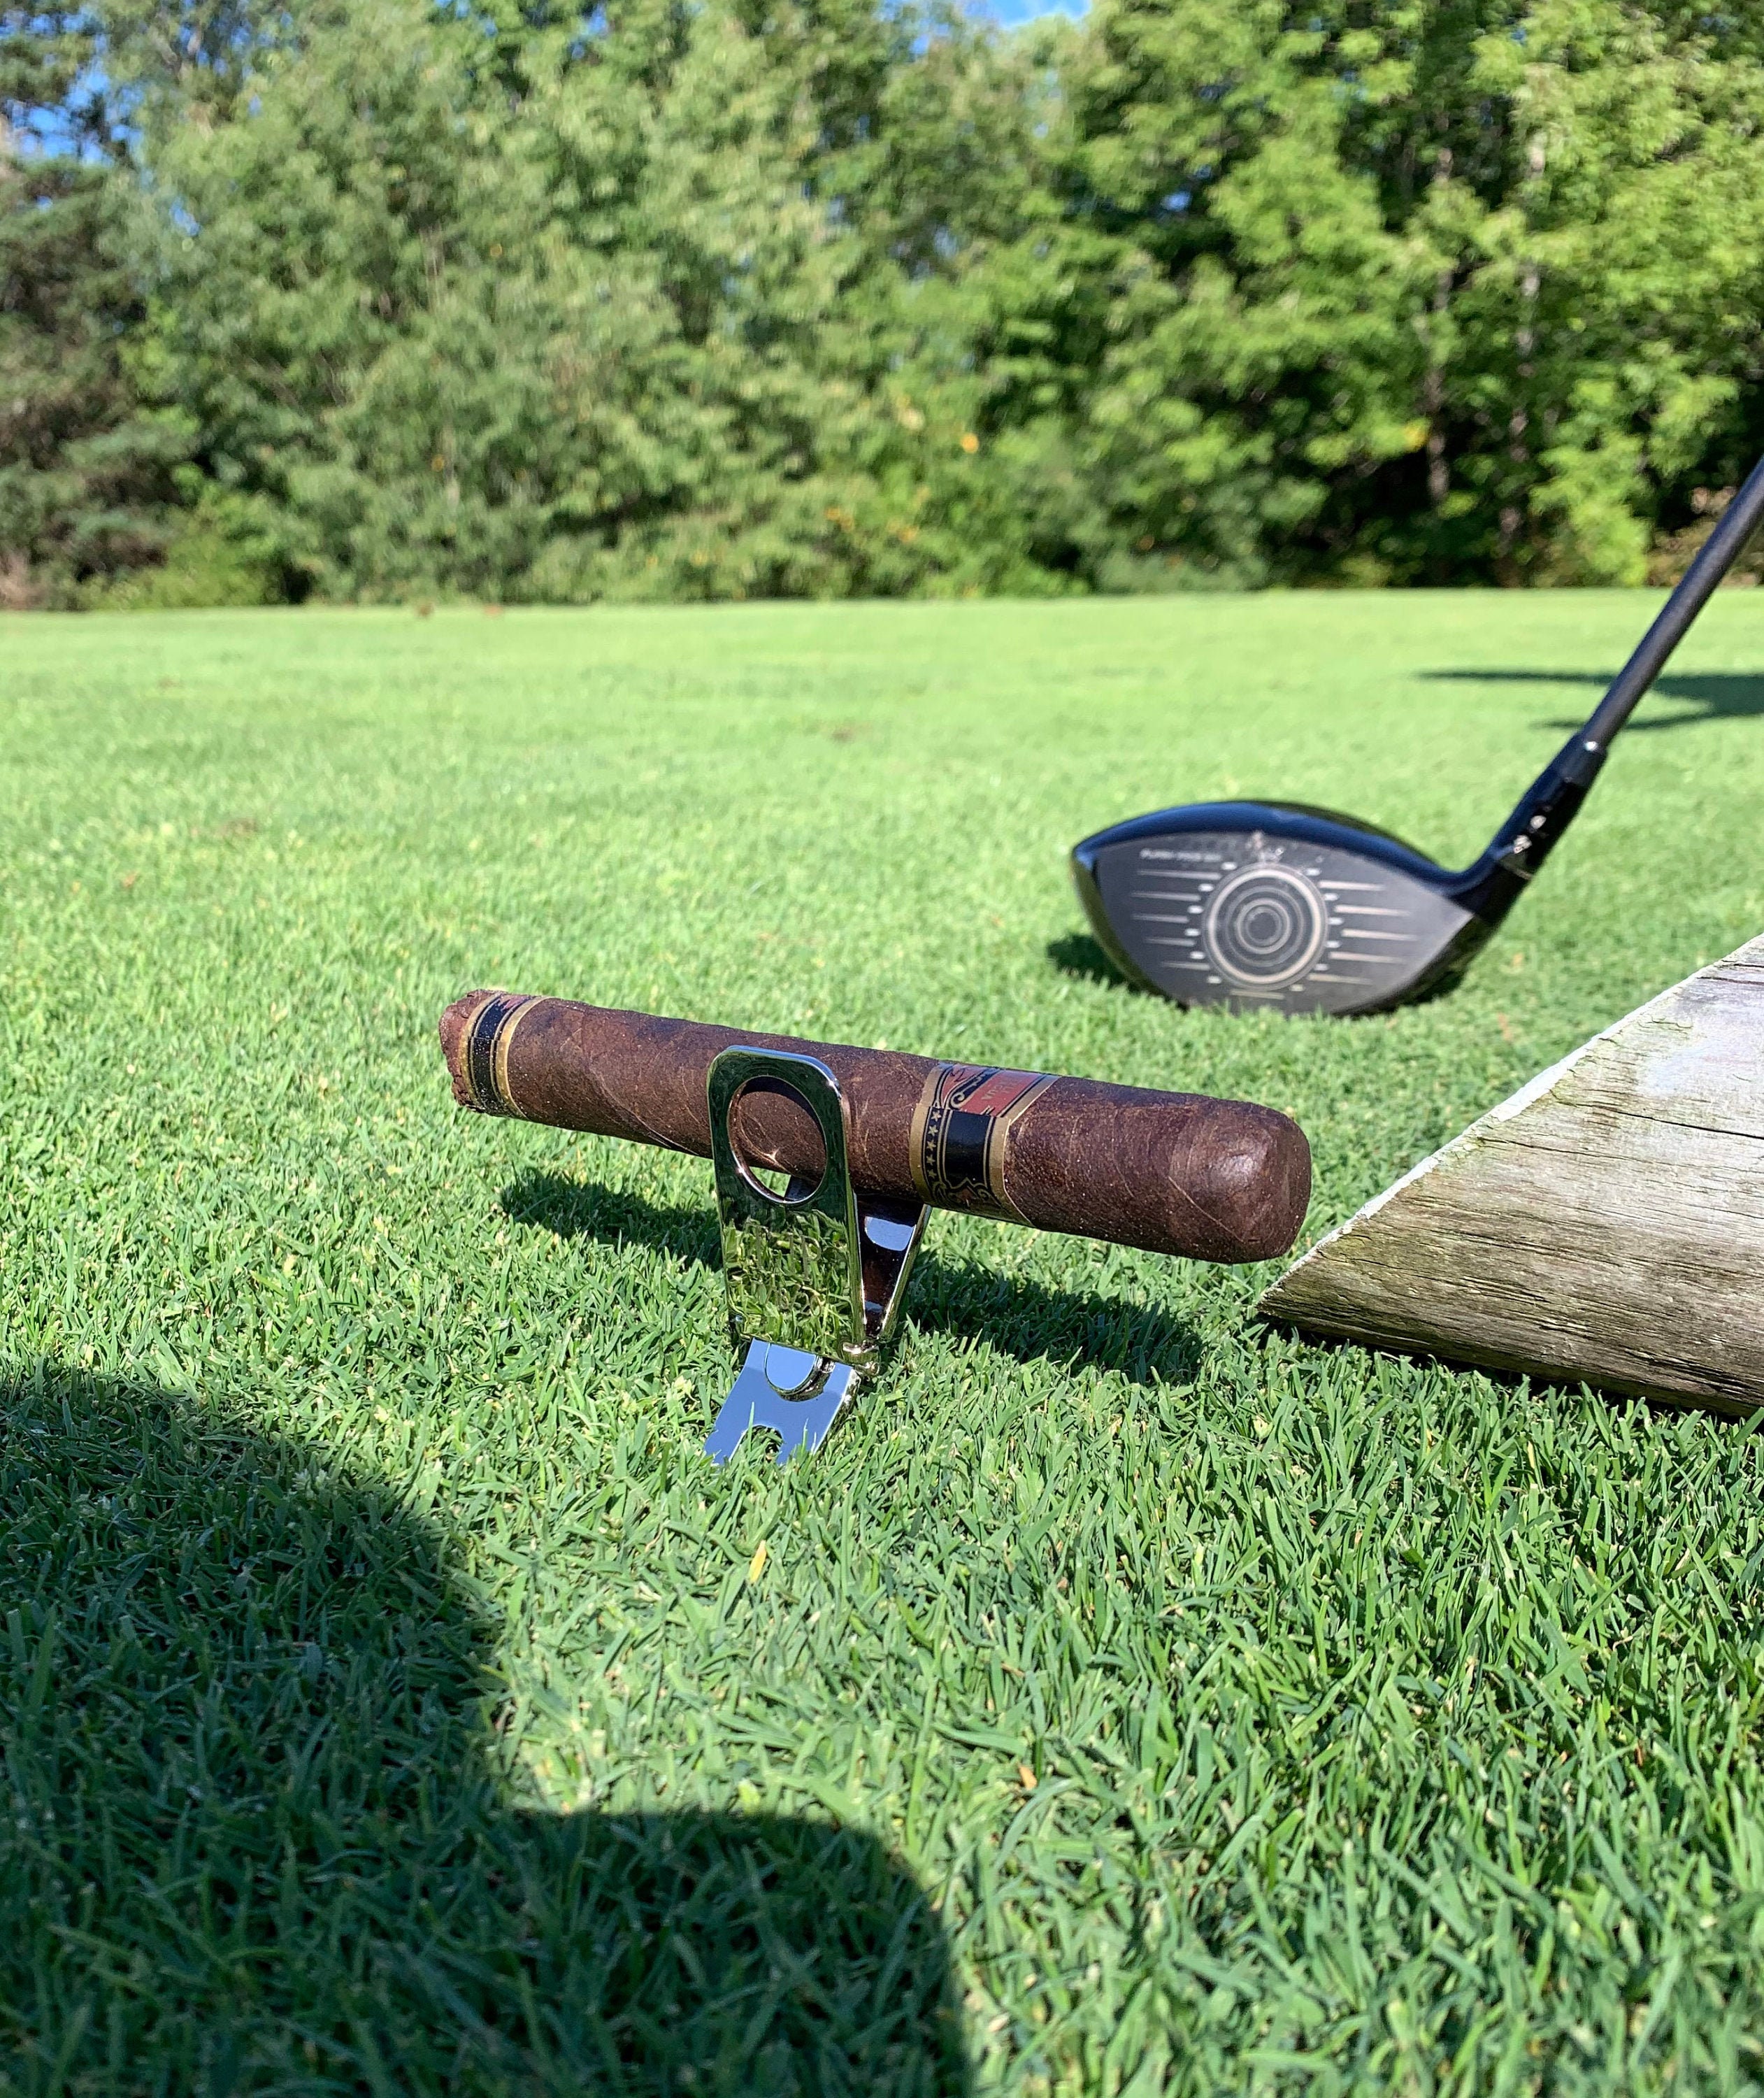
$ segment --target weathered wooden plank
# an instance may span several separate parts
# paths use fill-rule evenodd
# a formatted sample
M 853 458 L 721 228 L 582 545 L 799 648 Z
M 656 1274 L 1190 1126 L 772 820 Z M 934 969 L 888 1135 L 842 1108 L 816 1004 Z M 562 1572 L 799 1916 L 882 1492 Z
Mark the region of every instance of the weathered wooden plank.
M 1764 937 L 1645 1004 L 1532 1082 L 1319 1242 L 1262 1298 L 1266 1315 L 1301 1330 L 1615 1390 L 1745 1412 L 1764 1404 Z

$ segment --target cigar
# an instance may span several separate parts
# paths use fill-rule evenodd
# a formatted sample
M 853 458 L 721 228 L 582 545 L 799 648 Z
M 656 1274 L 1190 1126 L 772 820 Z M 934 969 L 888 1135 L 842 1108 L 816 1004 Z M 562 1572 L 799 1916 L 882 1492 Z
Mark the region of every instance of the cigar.
M 1311 1183 L 1309 1144 L 1296 1122 L 1260 1105 L 783 1037 L 541 997 L 479 990 L 454 1002 L 439 1027 L 456 1099 L 463 1108 L 709 1157 L 712 1149 L 706 1079 L 714 1057 L 738 1045 L 814 1056 L 832 1070 L 848 1103 L 848 1166 L 854 1188 L 875 1197 L 948 1208 L 1166 1253 L 1227 1263 L 1274 1257 L 1291 1248 L 1303 1220 Z M 744 1162 L 818 1181 L 826 1165 L 821 1133 L 799 1095 L 763 1081 L 739 1094 L 730 1114 L 731 1143 Z

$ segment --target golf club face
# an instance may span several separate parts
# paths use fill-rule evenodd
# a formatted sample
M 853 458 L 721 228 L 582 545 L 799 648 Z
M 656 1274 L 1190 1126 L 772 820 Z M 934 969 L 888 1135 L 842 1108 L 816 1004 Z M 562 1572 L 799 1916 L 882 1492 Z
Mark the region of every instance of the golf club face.
M 1450 893 L 1465 881 L 1388 833 L 1341 814 L 1292 803 L 1231 801 L 1191 805 L 1134 819 L 1091 836 L 1073 849 L 1073 876 L 1099 943 L 1130 979 L 1185 1005 L 1344 1015 L 1376 1011 L 1411 999 L 1457 973 L 1493 929 Z

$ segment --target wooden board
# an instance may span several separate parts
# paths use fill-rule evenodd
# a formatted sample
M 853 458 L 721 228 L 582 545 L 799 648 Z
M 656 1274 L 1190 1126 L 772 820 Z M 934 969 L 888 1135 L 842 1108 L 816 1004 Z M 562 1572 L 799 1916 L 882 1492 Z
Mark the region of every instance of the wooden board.
M 1645 1004 L 1552 1067 L 1378 1196 L 1301 1257 L 1262 1300 L 1266 1316 L 1304 1331 L 1604 1389 L 1744 1412 L 1764 1405 L 1764 937 Z

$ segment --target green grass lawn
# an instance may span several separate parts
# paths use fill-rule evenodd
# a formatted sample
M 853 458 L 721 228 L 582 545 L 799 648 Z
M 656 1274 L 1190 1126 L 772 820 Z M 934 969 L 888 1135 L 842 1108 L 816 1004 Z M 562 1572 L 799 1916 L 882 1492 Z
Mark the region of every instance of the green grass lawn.
M 1757 1441 L 1741 1427 L 1272 1336 L 1253 1313 L 1272 1270 L 1215 1270 L 945 1215 L 932 1220 L 894 1366 L 819 1459 L 779 1470 L 755 1445 L 716 1474 L 699 1448 L 731 1374 L 708 1165 L 455 1111 L 433 1033 L 445 1001 L 492 981 L 771 1029 L 1265 1100 L 1301 1120 L 1317 1156 L 1311 1238 L 1575 1042 L 1764 925 L 1764 595 L 1728 593 L 1709 612 L 1535 890 L 1452 997 L 1360 1023 L 1185 1014 L 1113 981 L 1084 938 L 1064 853 L 1103 823 L 1174 800 L 1257 790 L 1348 807 L 1448 858 L 1472 852 L 1623 656 L 1654 602 L 1635 595 L 1296 595 L 1152 602 L 511 613 L 351 612 L 0 620 L 0 2091 L 849 2093 L 1750 2089 L 1764 2087 L 1764 1516 Z

